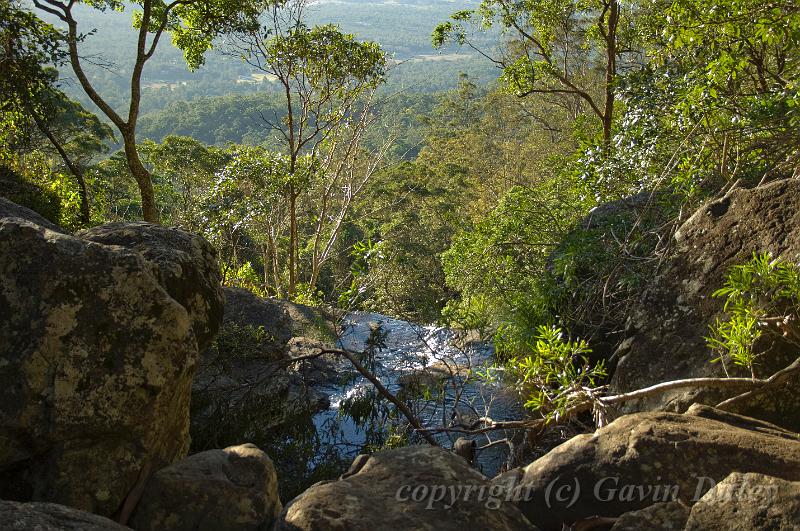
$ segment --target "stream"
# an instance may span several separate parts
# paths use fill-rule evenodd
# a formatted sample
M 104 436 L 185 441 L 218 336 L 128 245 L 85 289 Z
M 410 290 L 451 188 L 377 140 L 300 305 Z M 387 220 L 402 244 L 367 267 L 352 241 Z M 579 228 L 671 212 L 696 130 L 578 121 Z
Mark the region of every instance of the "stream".
M 454 378 L 433 380 L 446 382 L 444 394 L 427 400 L 421 397 L 404 399 L 416 413 L 424 427 L 437 428 L 454 424 L 469 425 L 486 414 L 497 420 L 520 419 L 523 414 L 522 405 L 514 393 L 500 383 L 482 381 L 473 376 L 465 379 L 465 368 L 482 371 L 492 363 L 494 349 L 491 343 L 469 343 L 461 348 L 455 347 L 456 332 L 444 327 L 419 325 L 373 313 L 353 312 L 346 315 L 338 347 L 353 352 L 364 352 L 367 348 L 370 337 L 378 327 L 384 334 L 383 348 L 377 349 L 374 358 L 374 373 L 393 395 L 402 395 L 404 385 L 415 372 L 432 366 L 444 369 L 443 376 L 448 374 L 446 367 L 450 367 L 456 374 Z M 355 453 L 366 441 L 365 429 L 346 416 L 340 415 L 340 409 L 346 401 L 374 391 L 372 384 L 356 372 L 354 378 L 346 383 L 323 388 L 330 401 L 330 408 L 314 416 L 314 423 L 322 439 L 339 444 L 345 453 L 351 450 Z M 498 473 L 507 456 L 508 447 L 502 443 L 477 453 L 476 467 L 489 477 Z M 451 448 L 454 441 L 463 435 L 456 433 L 437 433 L 435 438 L 444 448 Z M 491 440 L 482 435 L 473 438 L 479 448 Z M 342 360 L 341 371 L 354 372 L 348 361 Z M 506 436 L 501 432 L 490 435 L 492 441 Z

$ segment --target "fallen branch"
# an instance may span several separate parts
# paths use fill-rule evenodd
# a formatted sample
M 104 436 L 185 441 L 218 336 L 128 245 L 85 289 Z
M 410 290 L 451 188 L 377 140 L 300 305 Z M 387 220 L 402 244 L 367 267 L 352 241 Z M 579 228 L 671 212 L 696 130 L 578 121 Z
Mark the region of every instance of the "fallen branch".
M 761 386 L 739 395 L 728 399 L 718 404 L 715 408 L 725 410 L 738 403 L 758 395 L 771 388 L 785 383 L 798 373 L 800 373 L 800 356 L 790 365 L 766 379 Z
M 593 410 L 597 405 L 604 406 L 611 406 L 660 394 L 668 391 L 677 389 L 702 387 L 709 388 L 748 388 L 747 392 L 725 401 L 717 405 L 717 409 L 725 409 L 739 401 L 762 392 L 770 388 L 784 383 L 797 373 L 800 373 L 800 357 L 790 365 L 766 379 L 736 378 L 693 378 L 660 383 L 649 387 L 626 393 L 591 399 L 586 399 L 576 403 L 554 418 L 546 418 L 520 421 L 492 422 L 481 428 L 475 429 L 447 428 L 440 428 L 427 430 L 434 433 L 443 432 L 450 432 L 471 435 L 476 435 L 498 430 L 521 429 L 541 429 L 553 424 L 561 424 L 573 418 L 577 415 Z

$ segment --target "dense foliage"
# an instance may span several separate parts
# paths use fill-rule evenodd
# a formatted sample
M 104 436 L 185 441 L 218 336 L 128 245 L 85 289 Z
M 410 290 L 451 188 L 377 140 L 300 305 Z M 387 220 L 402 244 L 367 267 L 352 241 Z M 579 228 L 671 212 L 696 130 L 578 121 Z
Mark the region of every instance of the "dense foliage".
M 267 295 L 388 313 L 420 321 L 442 321 L 495 336 L 497 351 L 533 381 L 554 370 L 603 379 L 599 363 L 620 339 L 629 305 L 668 256 L 675 227 L 702 201 L 725 194 L 730 189 L 798 175 L 800 153 L 798 92 L 800 11 L 793 0 L 764 3 L 753 0 L 523 1 L 488 0 L 468 4 L 445 21 L 447 5 L 402 4 L 413 19 L 407 27 L 397 22 L 398 5 L 358 36 L 387 41 L 385 48 L 351 34 L 368 6 L 359 2 L 341 29 L 324 18 L 300 0 L 267 4 L 213 1 L 214 17 L 207 21 L 187 3 L 142 2 L 133 22 L 153 52 L 159 32 L 171 33 L 178 48 L 160 56 L 123 39 L 108 52 L 116 58 L 126 51 L 153 70 L 122 69 L 128 93 L 92 67 L 81 87 L 106 116 L 100 120 L 60 91 L 58 77 L 47 67 L 61 64 L 70 48 L 97 49 L 99 35 L 66 34 L 6 0 L 2 5 L 2 162 L 18 176 L 59 197 L 58 220 L 71 228 L 111 220 L 152 218 L 203 233 L 219 249 L 225 281 Z M 81 18 L 87 29 L 101 17 L 119 26 L 119 14 L 93 8 L 123 8 L 118 2 L 88 2 L 56 16 Z M 399 62 L 423 51 L 418 22 L 425 19 L 436 46 L 452 46 L 440 55 Z M 716 348 L 753 329 L 752 316 L 719 327 Z M 212 72 L 191 79 L 176 58 L 181 49 L 193 68 L 207 55 Z M 456 71 L 472 70 L 451 56 L 461 49 L 488 60 L 468 75 Z M 395 70 L 417 68 L 414 83 L 392 81 Z M 273 26 L 266 29 L 252 22 L 259 16 Z M 112 140 L 109 119 L 123 137 Z M 485 82 L 492 68 L 497 80 Z

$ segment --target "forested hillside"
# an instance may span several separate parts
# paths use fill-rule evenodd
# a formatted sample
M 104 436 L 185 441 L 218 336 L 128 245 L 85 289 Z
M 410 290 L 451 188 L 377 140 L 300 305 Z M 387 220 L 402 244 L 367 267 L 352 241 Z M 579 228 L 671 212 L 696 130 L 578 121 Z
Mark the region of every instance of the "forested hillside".
M 67 375 L 74 375 L 85 345 L 100 344 L 97 365 L 128 371 L 106 351 L 129 353 L 116 323 L 132 319 L 158 361 L 173 355 L 192 362 L 164 361 L 178 391 L 171 400 L 187 411 L 192 396 L 193 451 L 218 448 L 253 436 L 284 457 L 292 498 L 320 479 L 338 478 L 354 455 L 421 443 L 447 447 L 476 467 L 476 452 L 505 449 L 496 473 L 538 461 L 508 476 L 548 492 L 568 466 L 596 479 L 627 465 L 645 485 L 682 467 L 660 457 L 685 441 L 690 465 L 727 482 L 745 461 L 748 471 L 796 483 L 800 364 L 800 224 L 795 199 L 800 175 L 800 8 L 795 0 L 649 0 L 449 1 L 99 0 L 0 0 L 0 233 L 8 223 L 8 257 L 29 245 L 38 258 L 1 267 L 10 287 L 0 286 L 0 304 L 13 292 L 20 315 L 35 314 L 39 297 L 65 297 L 63 305 L 42 303 L 55 316 L 36 320 L 49 345 L 71 344 Z M 578 515 L 526 500 L 507 515 L 510 530 L 526 517 L 550 530 L 608 513 L 612 520 L 650 505 L 604 505 L 582 499 Z M 447 360 L 413 357 L 381 383 L 387 346 L 384 322 L 458 354 Z M 328 435 L 345 436 L 337 422 L 350 417 L 362 438 L 333 458 L 308 438 L 324 431 L 318 415 L 334 402 L 308 391 L 350 385 L 337 402 Z M 120 473 L 113 501 L 87 496 L 103 515 L 128 513 L 147 443 L 136 441 L 137 465 Z M 313 487 L 326 504 L 356 490 L 372 497 L 375 469 L 361 461 L 337 482 Z M 21 271 L 53 256 L 65 266 L 56 291 L 39 290 Z M 513 418 L 499 420 L 475 405 L 486 390 L 514 397 Z M 374 314 L 351 352 L 332 320 Z M 113 307 L 101 333 L 77 326 L 78 292 L 98 320 L 103 303 Z M 188 452 L 189 412 L 168 434 L 185 446 L 152 458 L 162 468 Z M 404 468 L 400 454 L 441 464 L 449 460 L 407 449 L 389 456 L 386 466 Z M 575 437 L 560 454 L 544 454 L 564 439 L 598 427 L 607 439 Z M 82 287 L 91 281 L 82 259 L 107 283 L 98 294 Z M 14 352 L 29 353 L 20 322 L 14 321 Z M 161 365 L 149 358 L 144 381 L 150 390 Z M 484 349 L 480 367 L 463 361 L 470 348 Z M 207 388 L 190 390 L 196 359 Z M 130 319 L 126 296 L 150 313 Z M 768 433 L 780 433 L 766 454 L 757 453 Z M 34 279 L 50 279 L 59 274 L 41 266 Z M 684 523 L 691 520 L 688 507 L 677 504 Z M 223 292 L 238 305 L 223 311 Z M 235 390 L 215 387 L 214 373 Z M 144 394 L 124 388 L 135 404 Z M 120 282 L 120 270 L 139 284 Z M 45 388 L 31 403 L 54 394 Z M 33 383 L 55 380 L 35 373 Z

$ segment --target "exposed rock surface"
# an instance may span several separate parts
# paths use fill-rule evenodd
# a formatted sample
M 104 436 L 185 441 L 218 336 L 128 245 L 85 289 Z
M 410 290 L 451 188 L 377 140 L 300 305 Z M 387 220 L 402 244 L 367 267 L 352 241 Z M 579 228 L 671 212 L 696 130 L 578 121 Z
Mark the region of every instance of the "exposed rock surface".
M 232 322 L 241 326 L 262 327 L 269 333 L 269 343 L 264 347 L 271 347 L 278 356 L 286 351 L 286 347 L 293 334 L 292 325 L 292 320 L 286 307 L 282 302 L 274 299 L 259 297 L 247 290 L 239 288 L 223 287 L 225 301 L 224 322 Z
M 131 223 L 111 223 L 80 232 L 79 236 L 87 240 L 108 245 L 117 245 L 141 254 L 145 260 L 153 265 L 153 271 L 170 296 L 188 310 L 199 350 L 205 349 L 216 334 L 222 318 L 224 302 L 216 251 L 205 239 L 181 230 L 141 222 Z
M 512 503 L 492 497 L 489 480 L 469 466 L 462 458 L 438 448 L 413 446 L 379 452 L 367 458 L 358 458 L 349 472 L 336 481 L 318 483 L 288 504 L 276 524 L 276 531 L 300 530 L 329 531 L 343 530 L 354 531 L 382 529 L 454 530 L 461 531 L 468 529 L 529 530 L 535 529 Z
M 196 454 L 157 472 L 148 482 L 143 495 L 131 520 L 131 526 L 139 531 L 186 531 L 200 529 L 212 529 L 216 531 L 252 531 L 268 529 L 281 510 L 281 504 L 278 498 L 276 473 L 272 462 L 266 454 L 253 445 L 247 444 L 219 450 L 212 450 Z
M 0 500 L 0 529 L 7 531 L 122 531 L 130 529 L 107 518 L 75 509 L 52 503 L 23 503 Z
M 730 267 L 748 261 L 755 252 L 772 252 L 774 257 L 797 262 L 800 257 L 800 180 L 784 180 L 751 190 L 739 189 L 723 199 L 706 205 L 685 222 L 676 236 L 678 242 L 675 257 L 647 289 L 633 312 L 627 327 L 631 334 L 616 351 L 619 361 L 612 380 L 614 391 L 627 391 L 670 380 L 694 377 L 723 375 L 721 365 L 710 363 L 712 356 L 703 338 L 709 334 L 709 326 L 722 311 L 724 300 L 710 297 L 722 285 Z M 736 412 L 761 418 L 800 432 L 800 384 L 796 383 L 740 408 Z M 662 408 L 681 412 L 694 402 L 717 404 L 728 396 L 716 391 L 694 389 L 674 391 L 628 406 L 627 411 Z M 774 343 L 757 368 L 757 375 L 764 377 L 790 364 L 797 351 Z
M 191 429 L 195 449 L 216 448 L 247 439 L 259 444 L 270 437 L 273 430 L 283 424 L 328 408 L 328 397 L 314 386 L 336 376 L 336 370 L 328 361 L 321 359 L 292 364 L 290 358 L 310 353 L 319 347 L 318 343 L 301 338 L 292 338 L 295 324 L 285 304 L 281 301 L 258 297 L 245 290 L 234 288 L 224 288 L 226 302 L 222 327 L 216 342 L 202 354 L 193 386 Z
M 683 530 L 689 516 L 690 510 L 682 501 L 674 501 L 657 503 L 643 509 L 623 514 L 612 526 L 611 531 L 678 531 Z
M 142 469 L 156 470 L 185 456 L 189 448 L 188 419 L 191 384 L 198 353 L 196 336 L 202 337 L 218 325 L 210 322 L 201 327 L 205 332 L 196 334 L 197 313 L 190 313 L 165 289 L 160 268 L 198 280 L 213 270 L 211 255 L 174 255 L 179 262 L 169 265 L 166 249 L 168 234 L 136 223 L 129 234 L 161 233 L 163 240 L 153 252 L 164 257 L 159 263 L 145 258 L 146 242 L 127 248 L 99 243 L 62 233 L 17 217 L 0 218 L 0 434 L 0 498 L 56 502 L 104 515 L 115 514 L 138 481 Z M 200 239 L 175 231 L 175 247 L 184 244 L 202 250 Z M 195 296 L 186 303 L 194 307 L 213 307 L 215 300 L 203 304 L 196 299 L 209 292 L 195 290 Z M 124 225 L 104 234 L 128 234 Z
M 693 506 L 686 525 L 686 531 L 735 531 L 745 529 L 753 531 L 784 530 L 800 528 L 800 480 L 794 482 L 754 473 L 733 473 L 708 492 Z
M 792 481 L 800 481 L 800 436 L 767 424 L 731 414 L 721 414 L 728 422 L 691 414 L 652 412 L 627 415 L 594 433 L 575 437 L 524 468 L 507 473 L 494 480 L 509 487 L 521 487 L 526 495 L 519 505 L 530 521 L 544 529 L 561 529 L 562 523 L 570 523 L 592 516 L 612 517 L 647 507 L 655 503 L 679 499 L 688 504 L 695 502 L 716 482 L 721 481 L 734 471 L 756 472 Z

